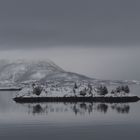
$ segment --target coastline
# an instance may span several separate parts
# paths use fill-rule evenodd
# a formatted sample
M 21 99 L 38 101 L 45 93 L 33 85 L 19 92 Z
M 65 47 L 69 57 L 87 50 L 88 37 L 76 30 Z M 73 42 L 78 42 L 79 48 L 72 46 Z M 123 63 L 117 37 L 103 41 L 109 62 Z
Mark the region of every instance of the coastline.
M 120 103 L 135 102 L 139 101 L 140 99 L 138 96 L 127 96 L 125 97 L 17 97 L 13 98 L 14 101 L 20 103 L 27 103 L 42 102 L 72 102 L 70 103 L 77 102 L 97 102 L 112 103 Z

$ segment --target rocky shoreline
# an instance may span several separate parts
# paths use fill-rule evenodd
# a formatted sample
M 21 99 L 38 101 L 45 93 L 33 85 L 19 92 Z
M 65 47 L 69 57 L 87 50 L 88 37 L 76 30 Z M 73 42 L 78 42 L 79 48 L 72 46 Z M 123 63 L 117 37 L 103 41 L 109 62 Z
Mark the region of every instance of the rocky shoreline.
M 27 103 L 42 102 L 98 102 L 113 103 L 120 103 L 135 102 L 139 101 L 140 99 L 138 96 L 126 96 L 122 97 L 17 97 L 13 98 L 13 100 L 19 103 Z

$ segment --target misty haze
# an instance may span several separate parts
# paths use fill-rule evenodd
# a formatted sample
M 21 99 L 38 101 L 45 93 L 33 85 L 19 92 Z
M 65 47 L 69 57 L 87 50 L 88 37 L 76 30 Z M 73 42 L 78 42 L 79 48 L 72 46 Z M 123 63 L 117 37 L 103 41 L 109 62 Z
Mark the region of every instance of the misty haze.
M 5 140 L 38 140 L 53 139 L 62 140 L 86 140 L 119 140 L 137 140 L 140 136 L 139 132 L 140 128 L 140 112 L 139 108 L 140 104 L 140 36 L 140 2 L 136 0 L 61 0 L 1 0 L 0 3 L 0 92 L 0 139 Z

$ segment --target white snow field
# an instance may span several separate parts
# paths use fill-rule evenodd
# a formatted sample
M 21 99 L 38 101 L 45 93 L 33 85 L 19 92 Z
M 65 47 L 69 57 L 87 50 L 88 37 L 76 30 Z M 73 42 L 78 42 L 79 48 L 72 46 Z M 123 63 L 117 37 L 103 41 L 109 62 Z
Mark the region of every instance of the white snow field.
M 24 88 L 20 91 L 19 92 L 16 97 L 25 97 L 23 98 L 30 97 L 76 97 L 74 96 L 79 97 L 126 97 L 134 96 L 136 95 L 129 93 L 124 92 L 126 91 L 121 91 L 117 92 L 116 89 L 118 87 L 111 87 L 113 86 L 108 87 L 108 93 L 104 94 L 101 94 L 100 90 L 99 92 L 99 85 L 92 85 L 88 83 L 80 82 L 78 83 L 77 81 L 76 86 L 77 86 L 75 89 L 75 83 L 70 83 L 70 85 L 59 85 L 58 82 L 54 84 L 53 82 L 51 83 L 47 83 L 47 85 L 34 85 L 37 87 L 41 88 L 41 91 L 39 95 L 35 94 L 33 90 L 34 90 L 34 86 L 33 88 L 31 84 L 30 86 Z M 111 92 L 113 89 L 114 93 L 112 94 Z

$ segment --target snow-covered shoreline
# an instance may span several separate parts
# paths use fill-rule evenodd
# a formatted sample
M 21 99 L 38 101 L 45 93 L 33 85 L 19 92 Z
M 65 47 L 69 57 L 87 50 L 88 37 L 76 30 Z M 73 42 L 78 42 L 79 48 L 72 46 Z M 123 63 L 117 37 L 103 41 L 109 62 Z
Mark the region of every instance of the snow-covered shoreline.
M 80 95 L 80 91 L 77 91 L 76 96 L 73 92 L 71 88 L 59 88 L 61 89 L 56 88 L 56 90 L 52 89 L 53 90 L 49 89 L 47 90 L 45 89 L 44 88 L 40 95 L 33 94 L 33 90 L 30 88 L 24 88 L 15 96 L 18 97 L 127 97 L 125 96 L 130 97 L 135 96 L 135 95 L 130 93 L 128 94 L 122 93 L 124 92 L 117 94 L 113 94 L 109 93 L 105 95 L 100 95 L 95 92 L 94 92 L 92 96 L 88 94 L 84 96 L 82 95 Z
M 47 101 L 64 101 L 68 102 L 79 101 L 91 101 L 112 102 L 119 102 L 138 101 L 139 99 L 140 98 L 136 96 L 130 93 L 129 94 L 130 90 L 129 87 L 127 85 L 123 86 L 118 86 L 114 89 L 110 89 L 103 85 L 98 86 L 94 86 L 86 83 L 87 84 L 79 84 L 73 83 L 73 86 L 61 86 L 49 84 L 45 85 L 37 85 L 35 84 L 28 87 L 24 88 L 16 95 L 15 100 L 18 101 L 24 102 L 29 101 L 33 102 L 42 101 L 40 102 Z

